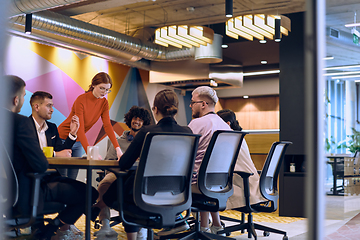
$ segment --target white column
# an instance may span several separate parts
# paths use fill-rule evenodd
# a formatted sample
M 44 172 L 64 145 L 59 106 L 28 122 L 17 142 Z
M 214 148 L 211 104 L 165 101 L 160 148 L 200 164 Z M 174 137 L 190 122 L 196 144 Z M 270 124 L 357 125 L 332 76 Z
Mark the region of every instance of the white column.
M 356 85 L 354 81 L 345 81 L 345 117 L 344 115 L 345 122 L 345 126 L 346 136 L 354 134 L 353 133 L 351 128 L 355 128 L 356 118 L 355 113 L 356 115 L 356 108 L 355 110 L 356 104 Z

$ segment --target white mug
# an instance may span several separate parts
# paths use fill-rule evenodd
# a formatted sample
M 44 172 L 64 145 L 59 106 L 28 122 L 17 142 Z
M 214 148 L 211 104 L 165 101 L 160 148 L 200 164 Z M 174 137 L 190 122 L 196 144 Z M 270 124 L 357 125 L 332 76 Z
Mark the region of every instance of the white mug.
M 98 160 L 99 158 L 99 147 L 97 146 L 88 146 L 87 149 L 87 160 Z

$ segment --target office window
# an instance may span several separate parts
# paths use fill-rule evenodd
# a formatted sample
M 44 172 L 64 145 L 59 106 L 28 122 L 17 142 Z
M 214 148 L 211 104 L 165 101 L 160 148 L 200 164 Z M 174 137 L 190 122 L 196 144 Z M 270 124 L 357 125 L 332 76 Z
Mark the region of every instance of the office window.
M 342 144 L 346 142 L 345 119 L 345 85 L 344 81 L 340 80 L 332 80 L 328 79 L 326 89 L 326 95 L 325 102 L 326 106 L 325 110 L 326 116 L 325 130 L 326 128 L 325 139 L 326 143 L 325 144 L 327 148 L 327 153 L 346 153 L 346 148 Z

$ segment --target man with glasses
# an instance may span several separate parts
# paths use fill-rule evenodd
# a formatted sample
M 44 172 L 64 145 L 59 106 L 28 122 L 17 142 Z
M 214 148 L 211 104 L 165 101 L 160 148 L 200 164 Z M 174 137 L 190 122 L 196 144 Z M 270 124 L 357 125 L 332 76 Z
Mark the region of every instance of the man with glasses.
M 194 173 L 192 183 L 192 192 L 199 192 L 197 185 L 197 175 L 200 165 L 213 134 L 217 130 L 232 130 L 215 112 L 215 106 L 218 100 L 218 98 L 215 90 L 207 86 L 202 86 L 195 89 L 192 93 L 192 98 L 190 102 L 190 106 L 192 110 L 192 115 L 193 119 L 188 126 L 192 130 L 194 134 L 200 134 L 201 136 L 199 142 L 196 158 L 195 157 Z M 201 222 L 201 231 L 210 232 L 216 234 L 218 231 L 223 230 L 220 219 L 219 212 L 211 212 L 213 223 L 211 227 L 209 227 L 209 212 L 200 212 Z

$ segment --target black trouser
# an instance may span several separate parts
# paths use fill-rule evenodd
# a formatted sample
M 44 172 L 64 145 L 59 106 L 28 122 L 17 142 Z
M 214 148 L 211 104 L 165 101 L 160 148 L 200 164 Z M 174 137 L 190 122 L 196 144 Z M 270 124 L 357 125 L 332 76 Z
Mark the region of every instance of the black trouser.
M 65 209 L 59 213 L 58 218 L 62 221 L 67 224 L 74 224 L 81 216 L 85 212 L 86 188 L 86 184 L 82 182 L 68 178 L 62 177 L 55 177 L 43 184 L 44 194 L 44 202 L 59 202 L 67 205 L 66 206 Z M 95 203 L 98 197 L 98 193 L 96 189 L 92 187 L 91 203 Z
M 124 203 L 126 204 L 130 204 L 135 205 L 133 198 L 133 191 L 134 177 L 135 177 L 134 173 L 132 173 L 125 179 L 124 180 L 125 184 L 124 185 L 124 189 L 122 189 L 124 198 Z M 107 206 L 112 207 L 113 207 L 114 202 L 117 201 L 118 193 L 119 190 L 118 187 L 117 181 L 116 181 L 112 183 L 107 191 L 103 196 L 103 200 Z M 123 223 L 124 228 L 126 233 L 130 233 L 137 232 L 139 231 L 139 227 L 127 225 L 128 224 Z

